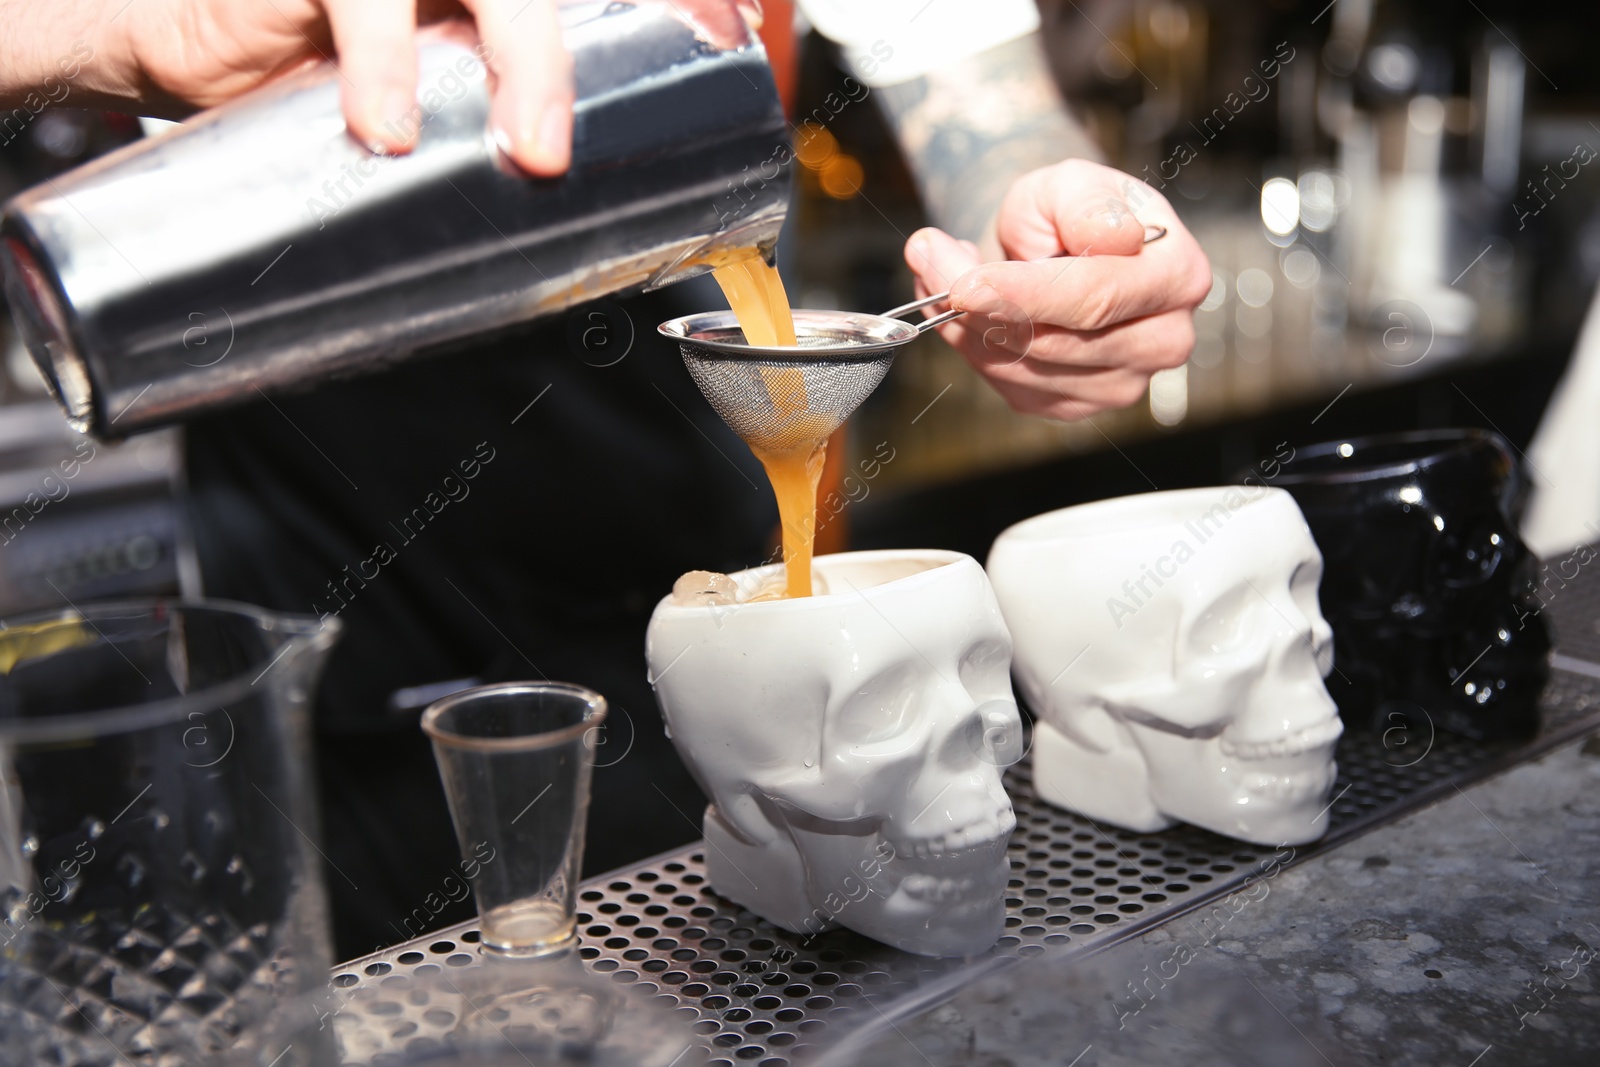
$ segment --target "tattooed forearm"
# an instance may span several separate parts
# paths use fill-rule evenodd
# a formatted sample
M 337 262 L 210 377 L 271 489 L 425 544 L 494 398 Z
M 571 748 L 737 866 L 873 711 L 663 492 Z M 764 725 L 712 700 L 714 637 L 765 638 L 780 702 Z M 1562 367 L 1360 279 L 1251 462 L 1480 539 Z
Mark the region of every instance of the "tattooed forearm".
M 1100 159 L 1100 151 L 1070 115 L 1053 82 L 1037 34 L 1030 34 L 908 83 L 875 90 L 874 94 L 895 132 L 933 223 L 958 237 L 978 241 L 984 234 L 1011 182 L 1027 171 L 1070 157 Z

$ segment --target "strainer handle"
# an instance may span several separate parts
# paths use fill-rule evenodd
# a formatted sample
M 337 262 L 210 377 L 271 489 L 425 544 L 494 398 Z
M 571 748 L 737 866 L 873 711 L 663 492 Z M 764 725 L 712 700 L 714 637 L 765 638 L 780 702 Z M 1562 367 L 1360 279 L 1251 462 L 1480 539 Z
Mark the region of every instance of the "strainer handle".
M 946 291 L 899 307 L 885 313 L 883 317 L 890 318 L 898 318 L 908 313 L 948 299 L 950 293 Z M 919 335 L 966 313 L 961 310 L 952 309 L 925 319 L 915 325 Z
M 891 309 L 883 313 L 884 318 L 899 318 L 911 312 L 948 300 L 951 292 L 945 291 Z M 963 315 L 965 311 L 952 309 L 924 320 L 916 325 L 919 335 Z M 1150 225 L 1145 227 L 1144 244 L 1149 244 L 1166 236 L 1168 232 L 1166 227 Z M 1047 256 L 1040 259 L 1065 258 L 1060 256 Z

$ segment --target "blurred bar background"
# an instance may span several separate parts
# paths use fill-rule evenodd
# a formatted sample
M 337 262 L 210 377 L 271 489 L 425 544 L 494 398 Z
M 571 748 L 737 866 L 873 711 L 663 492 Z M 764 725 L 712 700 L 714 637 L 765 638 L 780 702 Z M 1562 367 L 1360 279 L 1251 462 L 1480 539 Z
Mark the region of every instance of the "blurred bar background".
M 1060 87 L 1113 164 L 1159 187 L 1198 238 L 1213 263 L 1214 287 L 1196 316 L 1197 344 L 1188 365 L 1157 375 L 1144 404 L 1067 425 L 1016 415 L 942 343 L 928 338 L 898 359 L 887 383 L 853 422 L 853 454 L 867 462 L 884 441 L 895 451 L 849 514 L 856 547 L 927 542 L 983 555 L 994 530 L 1051 505 L 1225 480 L 1274 447 L 1369 431 L 1460 425 L 1495 427 L 1523 448 L 1565 363 L 1600 272 L 1600 169 L 1584 165 L 1600 147 L 1600 82 L 1585 46 L 1600 17 L 1509 5 L 1357 0 L 1231 4 L 1193 0 L 1041 0 L 1045 40 Z M 849 106 L 823 124 L 801 125 L 801 200 L 791 224 L 802 305 L 877 310 L 906 298 L 912 283 L 901 257 L 904 238 L 924 223 L 910 178 L 874 108 Z M 843 75 L 815 37 L 803 54 L 800 113 L 840 85 Z
M 1114 164 L 1159 186 L 1211 256 L 1215 283 L 1196 317 L 1198 340 L 1189 364 L 1157 375 L 1143 404 L 1070 424 L 1014 415 L 939 339 L 926 337 L 901 356 L 885 385 L 852 422 L 840 493 L 854 502 L 828 524 L 830 542 L 848 529 L 853 547 L 916 543 L 984 554 L 993 532 L 1027 514 L 1086 499 L 1225 480 L 1277 445 L 1377 430 L 1472 424 L 1496 429 L 1523 448 L 1566 361 L 1600 269 L 1600 167 L 1586 165 L 1600 149 L 1600 74 L 1588 53 L 1600 12 L 1491 2 L 1357 0 L 1235 3 L 1195 0 L 1041 0 L 1046 46 L 1061 89 Z M 176 430 L 91 447 L 64 427 L 5 317 L 0 334 L 0 613 L 112 593 L 199 591 L 178 500 L 184 480 Z M 911 297 L 903 240 L 924 222 L 913 184 L 876 109 L 860 100 L 833 111 L 845 77 L 830 46 L 812 33 L 799 42 L 797 204 L 786 229 L 784 258 L 797 305 L 879 311 Z M 136 120 L 89 111 L 0 116 L 0 198 L 140 135 Z M 89 446 L 96 456 L 68 481 L 61 465 Z

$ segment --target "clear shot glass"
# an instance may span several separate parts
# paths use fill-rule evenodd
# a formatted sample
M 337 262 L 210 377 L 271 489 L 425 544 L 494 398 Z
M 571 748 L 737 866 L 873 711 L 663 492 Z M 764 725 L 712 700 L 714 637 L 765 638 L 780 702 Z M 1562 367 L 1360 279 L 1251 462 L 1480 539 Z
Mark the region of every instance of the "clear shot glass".
M 479 911 L 482 948 L 491 954 L 532 958 L 562 951 L 576 943 L 575 895 L 582 857 L 596 734 L 607 713 L 606 699 L 589 689 L 561 682 L 514 682 L 477 687 L 443 698 L 426 708 L 421 726 L 431 739 L 463 858 L 463 871 L 471 882 Z

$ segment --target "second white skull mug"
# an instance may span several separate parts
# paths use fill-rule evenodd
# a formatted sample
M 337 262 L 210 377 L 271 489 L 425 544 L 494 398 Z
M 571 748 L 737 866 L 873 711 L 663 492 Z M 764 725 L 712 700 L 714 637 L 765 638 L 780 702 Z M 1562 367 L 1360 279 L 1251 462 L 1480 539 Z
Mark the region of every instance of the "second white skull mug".
M 1294 499 L 1280 489 L 1238 486 L 1152 493 L 1101 501 L 1036 516 L 1004 531 L 991 550 L 987 567 L 1015 643 L 1015 671 L 1020 691 L 1036 715 L 1032 777 L 1042 799 L 1101 821 L 1145 832 L 1185 822 L 1246 841 L 1275 845 L 1313 841 L 1327 830 L 1329 792 L 1335 779 L 1334 748 L 1343 728 L 1322 679 L 1333 666 L 1331 632 L 1317 605 L 1322 559 Z

